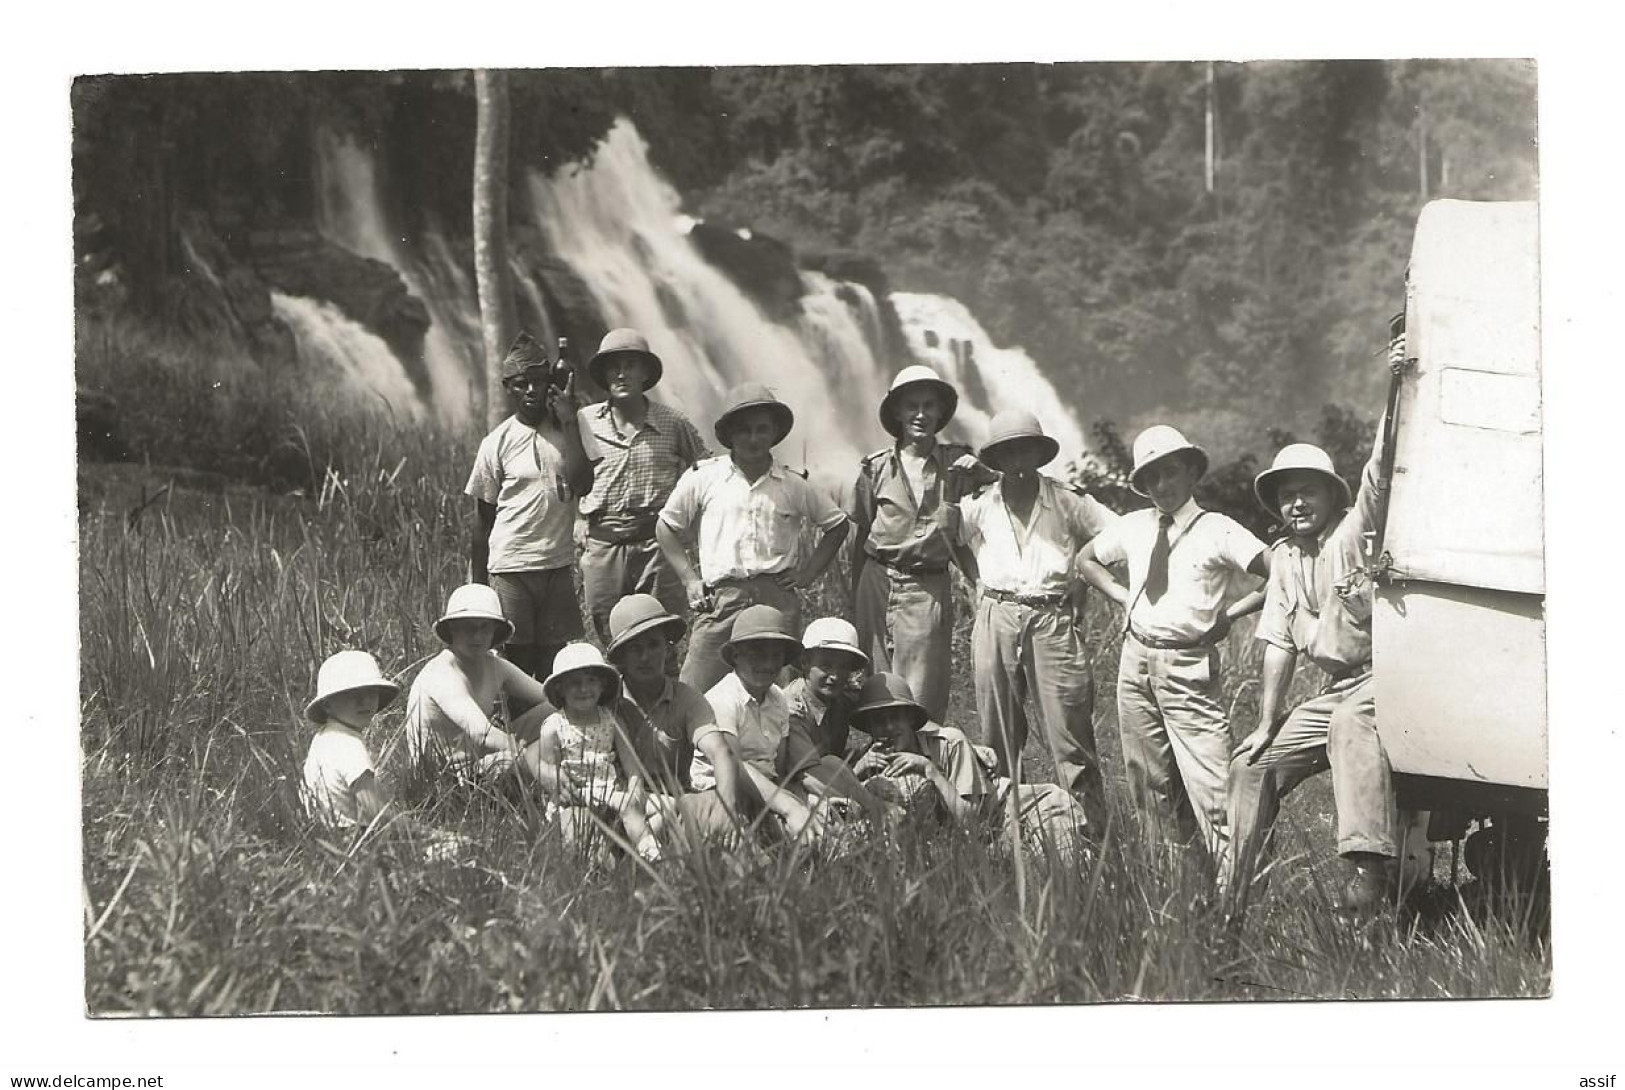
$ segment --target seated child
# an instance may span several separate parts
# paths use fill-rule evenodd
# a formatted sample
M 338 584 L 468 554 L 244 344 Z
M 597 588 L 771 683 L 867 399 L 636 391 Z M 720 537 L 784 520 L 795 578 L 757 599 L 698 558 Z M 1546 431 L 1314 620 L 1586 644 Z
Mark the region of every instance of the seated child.
M 882 673 L 872 676 L 864 686 L 852 724 L 875 740 L 873 746 L 859 758 L 854 772 L 872 794 L 903 806 L 910 814 L 945 815 L 957 823 L 1001 821 L 1013 782 L 992 772 L 997 755 L 980 752 L 960 730 L 931 723 L 924 708 L 915 700 L 909 685 L 899 675 Z M 1017 789 L 1016 804 L 1023 838 L 1034 841 L 1048 839 L 1065 853 L 1076 849 L 1088 825 L 1083 808 L 1076 798 L 1056 784 L 1023 784 Z
M 858 754 L 851 749 L 850 723 L 863 677 L 869 666 L 869 657 L 858 647 L 856 627 L 841 618 L 827 617 L 812 621 L 803 636 L 799 664 L 805 674 L 783 688 L 790 711 L 788 730 L 777 761 L 778 778 L 801 789 L 816 806 L 818 800 L 847 800 L 861 806 L 873 818 L 884 818 L 884 808 L 859 782 L 846 761 Z
M 330 827 L 347 828 L 372 825 L 388 804 L 375 774 L 374 763 L 362 736 L 376 714 L 398 696 L 399 686 L 382 675 L 374 656 L 360 650 L 343 650 L 331 656 L 320 665 L 316 697 L 307 704 L 306 717 L 318 726 L 304 763 L 302 801 L 312 819 Z
M 435 634 L 448 646 L 425 665 L 413 681 L 408 698 L 405 731 L 409 757 L 414 763 L 452 772 L 460 779 L 475 781 L 514 770 L 523 744 L 535 738 L 542 720 L 550 713 L 541 684 L 493 650 L 510 636 L 514 627 L 504 616 L 496 592 L 482 584 L 467 584 L 452 592 L 444 615 L 435 624 Z M 504 696 L 530 708 L 503 729 L 492 722 L 491 715 Z
M 784 614 L 770 605 L 753 605 L 741 611 L 734 621 L 732 633 L 721 654 L 732 670 L 705 694 L 716 718 L 715 729 L 729 735 L 728 742 L 739 764 L 744 779 L 769 810 L 780 817 L 791 837 L 799 837 L 805 828 L 812 837 L 819 834 L 819 825 L 807 805 L 779 783 L 778 758 L 789 727 L 790 707 L 775 679 L 801 644 L 788 632 Z M 702 746 L 695 754 L 690 777 L 696 791 L 705 792 L 718 784 L 716 771 Z
M 542 684 L 548 702 L 557 708 L 541 725 L 537 741 L 526 749 L 521 762 L 558 806 L 560 822 L 570 840 L 591 827 L 590 810 L 608 824 L 618 820 L 642 857 L 653 860 L 661 857 L 656 836 L 662 813 L 642 792 L 634 794 L 617 785 L 614 753 L 623 763 L 630 760 L 630 742 L 614 711 L 622 695 L 619 671 L 605 661 L 596 647 L 581 641 L 567 644 L 555 657 L 552 674 Z

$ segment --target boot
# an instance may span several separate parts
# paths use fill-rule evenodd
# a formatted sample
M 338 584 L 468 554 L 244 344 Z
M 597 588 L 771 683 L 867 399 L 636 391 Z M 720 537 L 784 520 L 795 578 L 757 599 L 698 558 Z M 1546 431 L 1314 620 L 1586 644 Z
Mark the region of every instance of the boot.
M 1396 898 L 1396 885 L 1394 877 L 1394 859 L 1370 853 L 1356 853 L 1348 857 L 1352 865 L 1352 873 L 1344 885 L 1338 911 L 1344 915 L 1367 916 L 1379 914 L 1393 908 Z

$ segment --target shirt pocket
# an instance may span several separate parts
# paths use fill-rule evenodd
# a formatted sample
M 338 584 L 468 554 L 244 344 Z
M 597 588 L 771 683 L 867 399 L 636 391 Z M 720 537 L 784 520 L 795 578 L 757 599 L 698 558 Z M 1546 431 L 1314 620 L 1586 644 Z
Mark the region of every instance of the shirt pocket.
M 1355 569 L 1334 585 L 1334 590 L 1341 607 L 1355 624 L 1362 627 L 1369 623 L 1373 608 L 1371 582 L 1364 569 Z

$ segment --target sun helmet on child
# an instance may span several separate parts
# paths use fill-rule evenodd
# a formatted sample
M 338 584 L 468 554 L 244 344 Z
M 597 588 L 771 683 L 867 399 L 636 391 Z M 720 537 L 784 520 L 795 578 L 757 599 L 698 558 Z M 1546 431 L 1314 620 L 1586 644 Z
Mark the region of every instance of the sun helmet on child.
M 514 627 L 506 618 L 502 610 L 500 599 L 495 590 L 483 584 L 472 583 L 456 588 L 448 598 L 445 614 L 435 622 L 434 629 L 436 636 L 449 645 L 446 627 L 449 622 L 460 620 L 488 620 L 496 623 L 496 631 L 493 640 L 493 646 L 506 642 L 513 635 Z
M 305 709 L 306 718 L 317 723 L 326 721 L 325 704 L 328 699 L 339 694 L 359 690 L 375 690 L 378 694 L 380 709 L 392 702 L 399 693 L 399 686 L 383 675 L 377 662 L 371 654 L 358 650 L 345 650 L 336 653 L 325 660 L 319 668 L 316 694 Z
M 542 684 L 544 696 L 555 708 L 564 708 L 564 702 L 561 686 L 565 679 L 574 674 L 586 672 L 599 676 L 604 683 L 599 699 L 600 706 L 612 707 L 620 697 L 621 681 L 619 670 L 607 663 L 598 648 L 589 643 L 577 641 L 566 644 L 555 656 L 552 672 Z

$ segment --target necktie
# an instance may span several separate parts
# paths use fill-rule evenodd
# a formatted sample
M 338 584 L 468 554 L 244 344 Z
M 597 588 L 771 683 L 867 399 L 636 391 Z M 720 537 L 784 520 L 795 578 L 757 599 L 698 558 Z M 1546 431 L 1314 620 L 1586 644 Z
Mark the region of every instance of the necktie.
M 1155 605 L 1167 590 L 1168 582 L 1168 564 L 1171 546 L 1169 532 L 1174 517 L 1170 514 L 1164 513 L 1159 516 L 1158 534 L 1151 554 L 1145 586 L 1145 597 L 1150 604 Z

